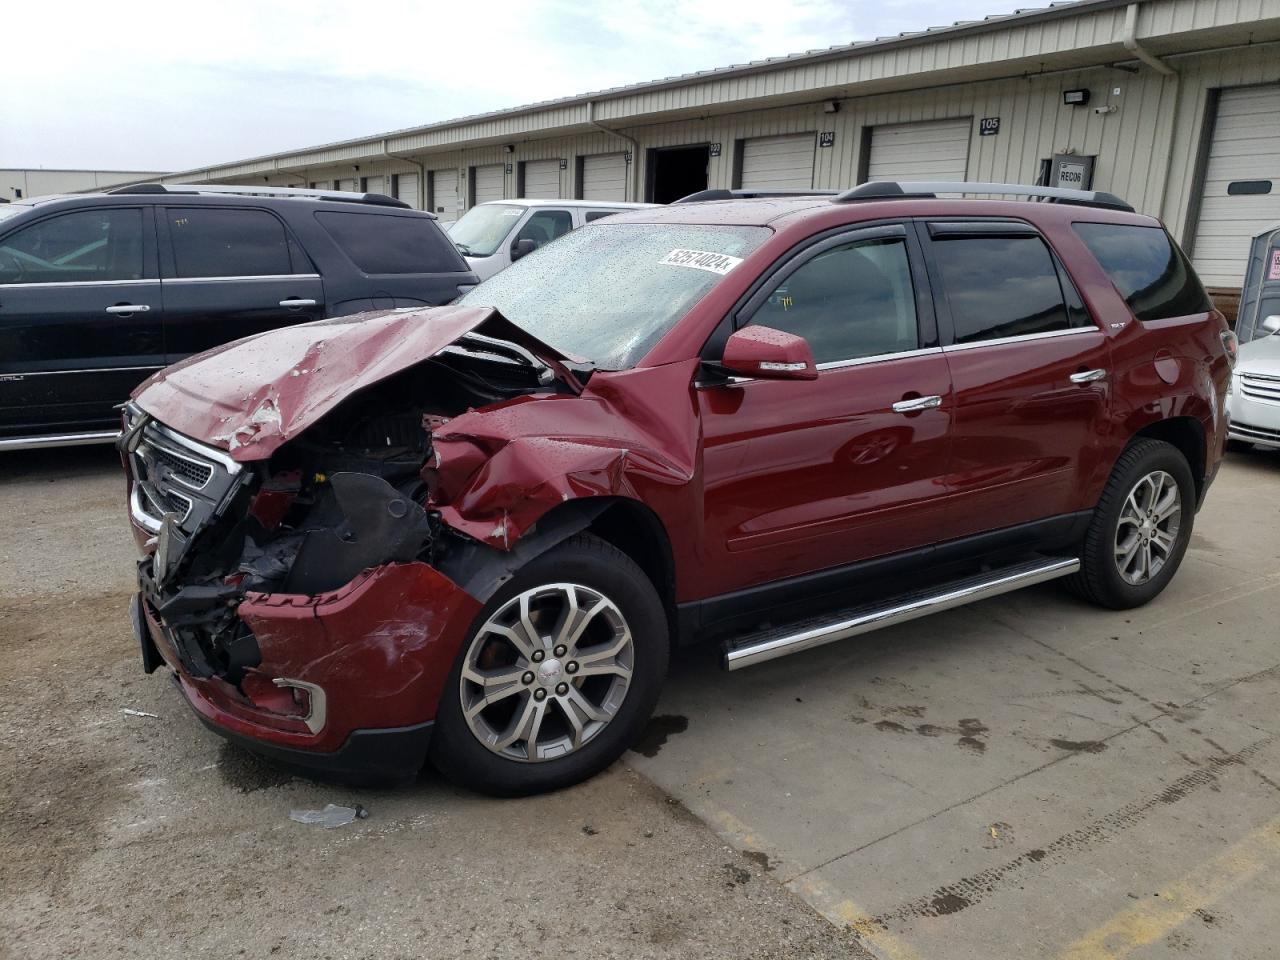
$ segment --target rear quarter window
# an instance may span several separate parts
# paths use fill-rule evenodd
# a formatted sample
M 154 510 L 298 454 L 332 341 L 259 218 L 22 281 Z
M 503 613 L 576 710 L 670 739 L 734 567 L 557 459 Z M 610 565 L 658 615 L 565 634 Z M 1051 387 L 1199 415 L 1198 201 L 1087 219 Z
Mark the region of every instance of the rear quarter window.
M 467 268 L 453 246 L 433 221 L 425 217 L 319 211 L 315 214 L 319 223 L 356 266 L 365 274 L 407 274 L 464 272 Z
M 1145 321 L 1208 312 L 1212 305 L 1188 260 L 1163 228 L 1124 224 L 1074 223 L 1074 229 L 1108 275 L 1136 317 Z

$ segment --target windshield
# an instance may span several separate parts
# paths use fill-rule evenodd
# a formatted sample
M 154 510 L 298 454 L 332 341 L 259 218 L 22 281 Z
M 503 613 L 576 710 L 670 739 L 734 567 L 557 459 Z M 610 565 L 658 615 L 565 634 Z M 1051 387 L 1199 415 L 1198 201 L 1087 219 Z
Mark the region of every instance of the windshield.
M 448 228 L 449 236 L 464 256 L 485 257 L 492 255 L 509 235 L 513 227 L 525 211 L 524 207 L 501 204 L 483 204 L 473 208 Z
M 473 289 L 457 302 L 471 306 L 492 306 L 520 327 L 565 354 L 589 360 L 598 367 L 615 370 L 631 367 L 726 274 L 771 234 L 763 227 L 676 224 L 612 224 L 606 221 L 573 232 L 541 248 Z

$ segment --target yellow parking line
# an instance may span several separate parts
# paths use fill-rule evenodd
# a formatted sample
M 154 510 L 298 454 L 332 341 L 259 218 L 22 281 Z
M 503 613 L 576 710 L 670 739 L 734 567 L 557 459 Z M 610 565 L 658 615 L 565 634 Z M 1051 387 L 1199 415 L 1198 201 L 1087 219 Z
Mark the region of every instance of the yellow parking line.
M 851 900 L 842 900 L 820 880 L 810 875 L 784 884 L 804 899 L 830 921 L 845 924 L 856 933 L 861 943 L 884 960 L 922 960 L 916 951 L 883 928 Z M 708 812 L 723 834 L 727 835 L 738 847 L 753 850 L 760 850 L 763 844 L 745 823 L 728 811 L 716 809 Z
M 1280 818 L 1276 818 L 1238 841 L 1220 855 L 1199 866 L 1155 897 L 1137 903 L 1069 946 L 1059 960 L 1119 960 L 1139 948 L 1157 941 L 1187 921 L 1194 911 L 1213 903 L 1264 871 L 1280 866 Z

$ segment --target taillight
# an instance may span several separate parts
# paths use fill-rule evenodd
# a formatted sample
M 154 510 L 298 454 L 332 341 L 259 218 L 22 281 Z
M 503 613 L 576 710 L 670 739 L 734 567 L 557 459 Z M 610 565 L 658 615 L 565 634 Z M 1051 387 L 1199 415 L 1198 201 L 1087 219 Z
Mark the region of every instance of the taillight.
M 1237 360 L 1239 347 L 1238 340 L 1233 331 L 1223 331 L 1220 335 L 1221 339 L 1227 358 L 1232 369 L 1235 367 Z

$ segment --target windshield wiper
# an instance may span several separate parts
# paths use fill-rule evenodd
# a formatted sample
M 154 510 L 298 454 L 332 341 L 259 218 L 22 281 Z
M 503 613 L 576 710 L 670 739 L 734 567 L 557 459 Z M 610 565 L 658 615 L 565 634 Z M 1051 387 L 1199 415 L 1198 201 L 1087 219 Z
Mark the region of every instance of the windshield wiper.
M 468 256 L 472 255 L 471 248 L 465 243 L 454 241 L 456 247 L 463 256 Z

